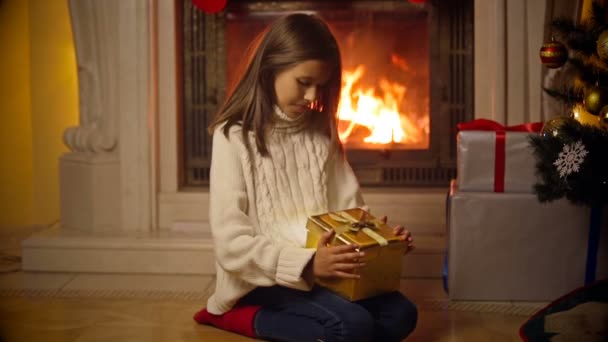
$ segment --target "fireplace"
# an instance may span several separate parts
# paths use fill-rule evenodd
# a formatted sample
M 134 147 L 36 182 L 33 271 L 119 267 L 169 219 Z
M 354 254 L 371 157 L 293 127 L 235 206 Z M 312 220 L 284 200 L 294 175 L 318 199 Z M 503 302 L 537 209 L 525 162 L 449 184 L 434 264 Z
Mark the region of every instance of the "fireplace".
M 184 0 L 179 16 L 181 24 L 181 112 L 182 152 L 180 158 L 182 169 L 180 182 L 183 187 L 206 187 L 208 183 L 212 139 L 205 130 L 224 98 L 226 85 L 234 81 L 237 68 L 249 43 L 275 18 L 286 13 L 297 11 L 316 13 L 328 22 L 341 47 L 343 63 L 343 84 L 339 120 L 339 130 L 349 161 L 363 186 L 446 186 L 455 175 L 455 124 L 473 118 L 473 0 L 411 2 L 404 0 L 382 1 L 275 1 L 231 0 L 221 14 L 204 14 L 192 7 L 191 0 Z
M 204 142 L 205 112 L 211 114 L 221 98 L 221 81 L 226 77 L 225 64 L 219 63 L 225 30 L 222 17 L 195 15 L 184 8 L 183 0 L 152 1 L 146 0 L 73 0 L 70 9 L 78 62 L 81 112 L 79 124 L 65 131 L 65 143 L 71 150 L 60 158 L 61 226 L 29 238 L 23 244 L 23 271 L 200 274 L 213 274 L 215 260 L 208 225 L 194 225 L 208 221 L 209 192 L 204 189 L 208 146 L 203 144 L 186 147 L 186 138 Z M 435 136 L 453 135 L 453 123 L 471 115 L 471 96 L 475 99 L 475 118 L 491 119 L 508 125 L 547 120 L 550 116 L 541 105 L 541 66 L 538 62 L 537 47 L 543 43 L 544 14 L 550 10 L 543 1 L 516 2 L 500 0 L 474 1 L 475 39 L 475 88 L 472 92 L 471 45 L 472 25 L 462 26 L 464 22 L 472 22 L 469 4 L 445 8 L 443 3 L 457 0 L 431 2 L 426 3 L 436 20 L 433 28 L 441 41 L 438 49 L 431 49 L 430 63 L 436 55 L 440 61 L 438 67 L 430 67 L 430 131 L 429 150 L 436 153 L 430 168 L 450 167 L 450 139 L 435 142 Z M 363 195 L 369 207 L 386 214 L 393 221 L 404 225 L 418 237 L 428 236 L 407 269 L 422 277 L 440 277 L 441 249 L 427 239 L 445 235 L 444 189 L 379 189 L 369 186 L 363 188 Z M 195 40 L 184 40 L 180 29 L 187 19 L 198 30 L 206 30 Z M 413 174 L 424 165 L 409 153 L 405 169 Z M 195 71 L 204 82 L 189 83 L 183 75 L 187 67 Z M 201 52 L 179 56 L 189 43 Z M 192 96 L 198 103 L 186 105 L 185 96 Z M 435 128 L 436 122 L 448 122 L 444 128 Z M 434 119 L 434 110 L 439 110 L 439 120 Z M 188 119 L 187 111 L 198 114 Z M 435 90 L 433 80 L 441 85 Z M 232 6 L 239 0 L 228 0 Z M 185 167 L 188 157 L 190 168 Z

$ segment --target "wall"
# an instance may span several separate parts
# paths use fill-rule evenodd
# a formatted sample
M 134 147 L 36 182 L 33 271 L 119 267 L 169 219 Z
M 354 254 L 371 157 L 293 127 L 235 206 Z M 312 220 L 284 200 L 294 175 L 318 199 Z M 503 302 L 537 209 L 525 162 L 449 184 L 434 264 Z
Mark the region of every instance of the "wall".
M 67 2 L 63 0 L 42 1 L 32 0 L 0 0 L 0 44 L 3 48 L 3 55 L 0 61 L 0 112 L 2 116 L 0 154 L 0 220 L 0 227 L 53 223 L 59 219 L 58 157 L 67 150 L 62 142 L 62 134 L 66 127 L 76 125 L 78 116 L 76 65 Z
M 24 0 L 2 0 L 0 4 L 0 45 L 3 51 L 0 61 L 0 115 L 2 122 L 0 126 L 0 178 L 0 227 L 15 225 L 24 225 L 33 223 L 32 158 L 32 135 L 30 83 L 30 53 L 28 1 Z
M 59 220 L 59 206 L 58 157 L 67 150 L 62 141 L 63 132 L 67 127 L 77 125 L 78 117 L 77 73 L 74 48 L 67 0 L 38 1 L 31 0 L 29 13 L 31 52 L 31 95 L 33 188 L 34 192 L 33 205 L 33 222 L 40 224 L 47 224 Z

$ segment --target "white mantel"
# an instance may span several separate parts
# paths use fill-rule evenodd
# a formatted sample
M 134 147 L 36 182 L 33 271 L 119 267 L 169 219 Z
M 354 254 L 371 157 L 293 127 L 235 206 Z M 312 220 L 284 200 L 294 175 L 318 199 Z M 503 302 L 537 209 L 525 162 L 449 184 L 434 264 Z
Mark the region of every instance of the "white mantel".
M 67 128 L 64 141 L 71 151 L 60 158 L 61 225 L 24 241 L 23 270 L 42 271 L 109 272 L 213 273 L 213 256 L 207 221 L 208 195 L 204 192 L 180 191 L 178 180 L 178 110 L 175 4 L 172 0 L 69 0 L 79 70 L 80 122 L 78 127 Z M 541 73 L 537 48 L 543 43 L 544 1 L 509 0 L 475 0 L 475 116 L 489 118 L 509 124 L 541 119 L 540 96 Z M 445 234 L 444 202 L 444 189 L 423 191 L 408 189 L 389 190 L 364 189 L 364 195 L 371 208 L 378 207 L 397 222 L 408 224 L 414 232 L 425 234 Z

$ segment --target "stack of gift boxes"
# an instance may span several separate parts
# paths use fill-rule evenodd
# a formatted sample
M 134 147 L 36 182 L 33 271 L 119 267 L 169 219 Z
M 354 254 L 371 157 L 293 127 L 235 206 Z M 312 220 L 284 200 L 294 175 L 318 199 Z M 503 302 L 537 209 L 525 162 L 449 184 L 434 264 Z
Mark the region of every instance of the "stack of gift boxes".
M 527 125 L 515 127 L 505 127 L 485 119 L 460 125 L 457 140 L 457 179 L 452 182 L 447 204 L 448 246 L 444 276 L 445 286 L 450 298 L 455 300 L 532 301 L 542 301 L 551 300 L 585 284 L 585 276 L 591 274 L 591 280 L 606 278 L 608 274 L 608 232 L 605 214 L 599 237 L 590 235 L 590 209 L 582 206 L 575 206 L 565 199 L 544 203 L 539 202 L 533 188 L 537 180 L 535 173 L 535 160 L 532 148 L 529 144 L 529 135 L 540 128 Z

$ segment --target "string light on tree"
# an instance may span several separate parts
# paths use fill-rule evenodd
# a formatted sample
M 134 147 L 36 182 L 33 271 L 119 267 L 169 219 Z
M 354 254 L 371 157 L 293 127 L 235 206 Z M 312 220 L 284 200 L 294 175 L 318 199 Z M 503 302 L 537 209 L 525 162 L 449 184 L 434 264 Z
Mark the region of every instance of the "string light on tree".
M 582 124 L 593 126 L 598 126 L 599 123 L 598 116 L 593 115 L 588 112 L 582 105 L 578 105 L 573 108 L 572 115 L 572 117 L 577 121 Z
M 608 105 L 605 105 L 602 109 L 598 115 L 599 119 L 600 125 L 603 129 L 608 129 Z

